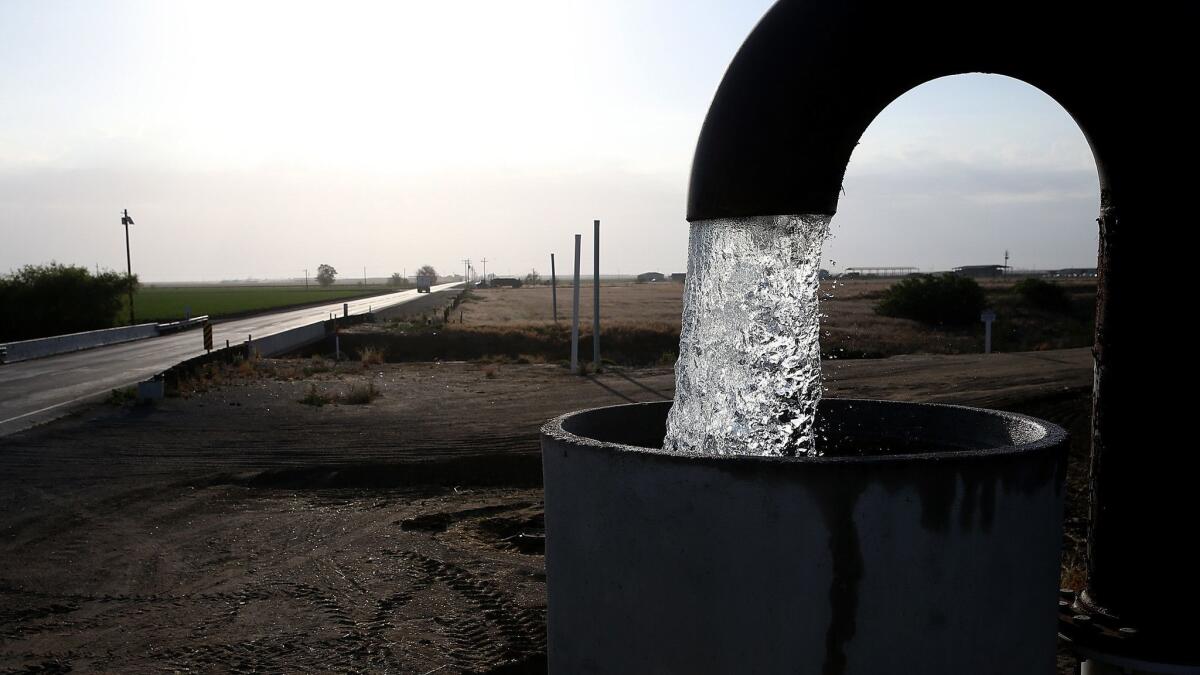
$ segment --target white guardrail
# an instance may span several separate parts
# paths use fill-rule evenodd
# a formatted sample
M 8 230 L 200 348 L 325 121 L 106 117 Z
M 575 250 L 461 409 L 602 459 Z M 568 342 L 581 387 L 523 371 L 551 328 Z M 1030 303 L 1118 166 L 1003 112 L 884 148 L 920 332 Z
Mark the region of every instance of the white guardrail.
M 158 335 L 158 323 L 148 323 L 138 325 L 106 329 L 6 343 L 0 346 L 1 362 L 10 363 L 98 347 L 154 337 Z
M 0 363 L 11 363 L 155 337 L 162 334 L 184 330 L 202 325 L 208 319 L 207 315 L 190 319 L 162 324 L 151 323 L 81 332 L 77 333 L 0 344 Z

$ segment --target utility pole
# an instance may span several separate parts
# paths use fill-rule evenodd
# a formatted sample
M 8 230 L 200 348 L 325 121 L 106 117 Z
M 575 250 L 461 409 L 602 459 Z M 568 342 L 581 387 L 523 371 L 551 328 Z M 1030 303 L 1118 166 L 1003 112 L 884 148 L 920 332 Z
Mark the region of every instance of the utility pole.
M 1004 267 L 1002 271 L 1002 275 L 1007 275 L 1008 271 L 1009 256 L 1009 252 L 1006 248 L 1004 256 Z
M 123 212 L 122 223 L 125 228 L 125 238 L 127 257 L 127 279 L 129 303 L 130 321 L 130 325 L 135 325 L 134 298 L 134 288 L 131 269 L 131 262 L 129 232 L 129 225 L 135 224 L 125 208 Z
M 308 289 L 309 285 L 309 279 L 308 270 L 307 268 L 304 270 L 305 274 L 305 288 Z
M 488 279 L 486 271 L 486 264 L 488 261 L 486 257 L 481 258 L 482 271 L 482 281 L 486 284 Z
M 599 372 L 601 366 L 600 343 L 600 220 L 596 219 L 594 223 L 594 255 L 593 294 L 594 298 L 593 319 L 593 372 Z
M 470 259 L 463 259 L 462 261 L 464 265 L 464 276 L 463 274 L 464 287 L 469 288 L 469 280 L 468 276 L 470 265 Z

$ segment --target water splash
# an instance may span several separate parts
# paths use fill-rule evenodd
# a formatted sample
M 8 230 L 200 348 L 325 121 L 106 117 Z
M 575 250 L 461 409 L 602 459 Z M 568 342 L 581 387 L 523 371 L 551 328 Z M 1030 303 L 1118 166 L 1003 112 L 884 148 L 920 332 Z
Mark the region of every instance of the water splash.
M 679 361 L 676 365 L 676 396 L 668 418 L 664 448 L 673 452 L 700 454 L 739 454 L 789 456 L 816 454 L 813 423 L 821 392 L 818 295 L 821 247 L 829 232 L 829 215 L 801 215 L 708 220 L 691 224 Z

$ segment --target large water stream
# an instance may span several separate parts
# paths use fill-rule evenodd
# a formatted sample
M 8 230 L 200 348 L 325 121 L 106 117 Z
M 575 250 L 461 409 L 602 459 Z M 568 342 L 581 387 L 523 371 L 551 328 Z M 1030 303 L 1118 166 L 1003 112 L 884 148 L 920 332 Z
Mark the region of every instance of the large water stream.
M 829 215 L 791 215 L 699 221 L 691 225 L 680 349 L 676 370 L 676 399 L 669 415 L 664 448 L 678 453 L 792 456 L 818 453 L 813 425 L 821 391 L 818 300 L 820 252 L 829 232 Z

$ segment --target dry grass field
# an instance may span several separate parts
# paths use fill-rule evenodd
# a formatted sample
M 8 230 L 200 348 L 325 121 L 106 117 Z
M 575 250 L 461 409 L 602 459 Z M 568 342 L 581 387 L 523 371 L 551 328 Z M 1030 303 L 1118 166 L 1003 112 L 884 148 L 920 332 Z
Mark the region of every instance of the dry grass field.
M 983 345 L 983 324 L 957 329 L 937 329 L 914 321 L 877 315 L 875 305 L 895 279 L 855 279 L 822 283 L 822 351 L 827 357 L 842 358 L 884 357 L 902 354 L 960 354 L 981 352 Z M 1071 281 L 1062 283 L 1079 309 L 1076 316 L 1061 316 L 1025 308 L 1011 291 L 1013 280 L 997 280 L 983 280 L 982 284 L 999 317 L 994 327 L 994 348 L 999 351 L 1025 351 L 1089 346 L 1092 331 L 1088 309 L 1094 302 L 1094 281 Z M 548 286 L 528 286 L 517 289 L 474 289 L 452 319 L 450 330 L 502 329 L 507 332 L 554 333 L 551 292 Z M 678 335 L 681 320 L 683 285 L 671 282 L 640 284 L 628 282 L 601 285 L 601 310 L 604 333 L 634 330 Z M 582 288 L 580 304 L 581 334 L 590 336 L 593 300 L 591 286 Z M 569 328 L 572 297 L 570 287 L 558 288 L 558 330 Z
M 638 284 L 631 282 L 601 283 L 601 314 L 603 320 L 626 324 L 659 323 L 678 326 L 681 320 L 683 284 L 670 282 Z M 469 325 L 504 325 L 553 323 L 552 289 L 548 286 L 524 286 L 520 288 L 475 289 L 463 307 L 463 322 Z M 572 306 L 572 288 L 561 285 L 558 289 L 558 320 L 569 325 Z M 593 289 L 590 285 L 581 287 L 580 300 L 580 324 L 592 325 Z

